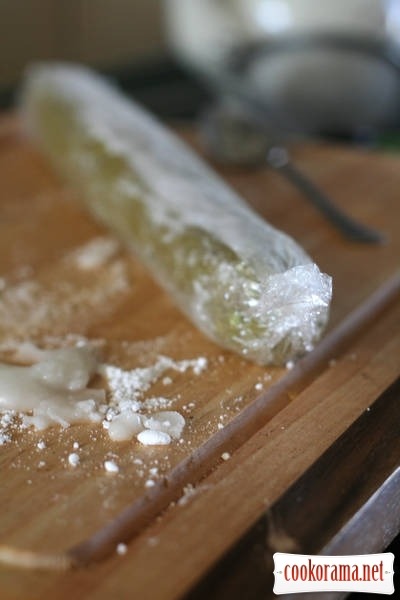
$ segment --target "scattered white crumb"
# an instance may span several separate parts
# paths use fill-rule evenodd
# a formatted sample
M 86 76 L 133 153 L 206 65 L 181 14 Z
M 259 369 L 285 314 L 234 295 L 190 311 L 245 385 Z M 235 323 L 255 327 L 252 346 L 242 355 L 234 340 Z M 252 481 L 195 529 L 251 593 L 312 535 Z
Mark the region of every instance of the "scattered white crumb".
M 11 411 L 6 411 L 2 414 L 1 415 L 0 422 L 0 426 L 3 427 L 7 427 L 7 426 L 12 424 L 13 420 L 13 418 L 15 415 L 14 411 L 9 410 Z
M 217 425 L 218 430 L 222 430 L 224 428 L 224 424 L 219 422 Z
M 225 461 L 229 460 L 231 457 L 231 456 L 229 452 L 224 452 L 223 454 L 222 452 L 221 458 Z
M 68 255 L 67 259 L 71 261 L 79 268 L 83 270 L 89 270 L 99 268 L 105 264 L 116 255 L 120 247 L 119 243 L 115 238 L 104 236 L 100 236 L 91 240 L 84 245 L 78 248 Z
M 194 374 L 199 374 L 207 365 L 207 359 L 204 357 L 179 361 L 175 361 L 168 357 L 161 355 L 154 365 L 147 367 L 130 370 L 124 370 L 116 366 L 104 364 L 99 369 L 100 374 L 106 378 L 115 405 L 119 408 L 126 407 L 126 402 L 131 406 L 132 401 L 137 403 L 148 389 L 169 369 L 182 373 L 192 367 Z
M 163 411 L 152 414 L 149 418 L 145 418 L 143 422 L 145 427 L 150 430 L 155 431 L 163 432 L 167 434 L 172 438 L 179 439 L 185 425 L 185 419 L 181 414 L 175 411 Z
M 116 548 L 116 551 L 118 555 L 125 555 L 127 552 L 127 545 L 123 543 L 119 543 Z
M 257 391 L 261 391 L 263 388 L 263 384 L 260 382 L 259 382 L 254 385 L 256 386 L 254 386 Z
M 106 460 L 104 463 L 104 469 L 109 473 L 118 473 L 119 471 L 119 467 L 115 461 L 110 460 Z
M 171 399 L 160 396 L 156 397 L 152 397 L 147 399 L 143 401 L 142 405 L 144 409 L 149 410 L 155 410 L 166 409 L 170 408 L 174 401 Z
M 286 363 L 286 367 L 288 370 L 292 370 L 294 367 L 294 361 L 291 361 L 291 360 Z
M 85 392 L 96 395 L 96 400 L 92 396 L 87 400 L 78 401 L 77 405 L 86 419 L 98 423 L 102 423 L 112 440 L 132 439 L 136 436 L 141 444 L 151 446 L 170 444 L 172 440 L 182 440 L 182 432 L 185 426 L 185 418 L 177 411 L 168 410 L 179 400 L 179 393 L 172 398 L 158 397 L 144 397 L 151 386 L 161 378 L 164 385 L 170 385 L 173 380 L 165 371 L 175 371 L 183 373 L 190 369 L 195 375 L 199 375 L 207 367 L 208 361 L 204 356 L 192 359 L 177 360 L 160 355 L 152 365 L 133 369 L 128 371 L 112 365 L 103 364 L 97 367 L 96 372 L 106 378 L 108 385 L 107 399 L 104 390 L 90 390 L 85 388 Z M 37 429 L 48 427 L 48 423 L 38 418 L 34 421 L 32 416 L 23 412 L 0 411 L 0 446 L 13 440 L 11 434 L 15 428 L 19 430 L 33 426 Z M 67 464 L 75 468 L 81 460 L 77 452 L 80 447 L 78 440 L 71 443 L 73 451 L 67 455 Z M 104 469 L 110 473 L 117 473 L 120 467 L 112 460 L 104 460 Z M 18 289 L 24 299 L 27 294 L 32 301 L 32 291 L 29 283 Z M 37 348 L 35 357 L 31 360 L 42 362 L 47 356 L 47 351 Z M 69 422 L 60 415 L 56 422 L 65 428 L 69 426 Z M 88 346 L 87 339 L 74 340 L 74 346 Z M 44 450 L 47 446 L 45 441 L 41 439 L 37 443 L 38 450 Z M 124 431 L 115 433 L 115 429 L 121 424 L 117 420 L 124 421 Z M 47 464 L 43 461 L 39 461 L 38 468 L 42 468 Z M 135 419 L 140 421 L 139 426 L 132 427 Z M 185 408 L 192 408 L 196 405 L 191 402 Z
M 11 437 L 8 433 L 2 432 L 0 432 L 0 446 L 5 444 L 11 441 Z
M 140 432 L 137 436 L 137 438 L 140 443 L 144 445 L 166 445 L 171 442 L 171 438 L 169 434 L 165 432 L 156 430 L 147 429 Z
M 157 467 L 153 467 L 149 469 L 149 474 L 152 476 L 156 476 L 158 473 L 158 469 Z
M 173 370 L 182 373 L 191 368 L 194 374 L 199 375 L 206 367 L 209 361 L 204 357 L 176 361 L 168 357 L 160 355 L 152 366 L 125 370 L 113 365 L 101 364 L 97 372 L 107 380 L 109 391 L 109 404 L 104 411 L 103 428 L 107 430 L 111 438 L 118 441 L 131 438 L 137 434 L 141 435 L 143 427 L 148 429 L 161 431 L 173 438 L 179 438 L 185 423 L 184 417 L 175 411 L 154 414 L 153 410 L 168 409 L 179 398 L 172 399 L 161 396 L 144 399 L 144 395 L 150 388 L 166 371 Z M 168 437 L 145 434 L 138 438 L 142 443 L 152 445 L 169 443 Z M 124 427 L 125 421 L 133 424 L 134 419 L 133 414 L 140 412 L 137 416 L 138 422 L 134 427 Z M 162 380 L 165 385 L 169 385 L 173 380 L 166 374 Z M 151 415 L 146 415 L 143 411 L 152 411 Z M 115 434 L 114 429 L 118 429 L 117 438 Z
M 80 458 L 78 454 L 76 453 L 70 453 L 68 456 L 68 462 L 70 466 L 74 467 L 78 466 L 80 462 Z
M 39 461 L 38 466 L 39 469 L 41 469 L 45 467 L 46 466 L 46 462 L 44 461 Z
M 181 497 L 177 502 L 178 507 L 179 506 L 183 506 L 187 504 L 190 498 L 192 498 L 196 493 L 196 489 L 193 485 L 189 483 L 183 489 L 183 493 Z
M 148 479 L 145 483 L 145 487 L 147 488 L 154 487 L 155 485 L 155 481 L 151 479 Z
M 199 357 L 196 364 L 194 364 L 193 369 L 193 371 L 195 375 L 199 375 L 207 366 L 208 362 L 206 358 L 204 357 Z
M 12 441 L 12 437 L 11 432 L 16 423 L 15 418 L 16 420 L 16 414 L 14 410 L 5 410 L 4 412 L 0 412 L 0 446 L 8 443 Z

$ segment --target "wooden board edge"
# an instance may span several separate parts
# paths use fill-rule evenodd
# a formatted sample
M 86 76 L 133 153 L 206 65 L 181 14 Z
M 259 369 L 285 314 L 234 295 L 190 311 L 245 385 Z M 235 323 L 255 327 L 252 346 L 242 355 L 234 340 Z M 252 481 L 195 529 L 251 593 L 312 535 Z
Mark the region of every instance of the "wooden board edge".
M 125 509 L 114 519 L 87 539 L 66 551 L 69 562 L 74 566 L 82 566 L 104 559 L 113 553 L 117 543 L 129 541 L 144 528 L 172 502 L 178 499 L 187 483 L 199 482 L 211 472 L 223 452 L 236 449 L 253 435 L 290 402 L 289 390 L 295 386 L 304 388 L 310 380 L 325 369 L 330 358 L 335 356 L 357 336 L 367 324 L 371 322 L 398 297 L 400 290 L 400 276 L 396 276 L 379 289 L 365 302 L 351 313 L 338 327 L 325 337 L 316 350 L 297 363 L 296 367 L 264 394 L 258 398 L 222 430 L 218 432 L 177 466 L 162 480 L 141 498 Z

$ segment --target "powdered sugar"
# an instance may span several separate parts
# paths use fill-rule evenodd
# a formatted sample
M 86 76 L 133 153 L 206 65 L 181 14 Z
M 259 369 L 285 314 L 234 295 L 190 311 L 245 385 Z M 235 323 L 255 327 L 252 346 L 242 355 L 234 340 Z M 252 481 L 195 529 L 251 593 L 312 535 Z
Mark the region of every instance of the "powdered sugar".
M 168 357 L 161 355 L 155 363 L 150 367 L 138 368 L 128 371 L 112 365 L 101 365 L 98 372 L 105 377 L 112 395 L 113 400 L 120 410 L 127 408 L 137 409 L 132 403 L 142 398 L 143 394 L 149 389 L 152 384 L 156 381 L 168 370 L 174 370 L 182 373 L 191 368 L 194 374 L 199 375 L 207 366 L 207 360 L 204 356 L 194 359 L 175 361 Z
M 109 435 L 115 442 L 130 439 L 135 435 L 140 442 L 145 445 L 168 444 L 174 439 L 180 438 L 185 425 L 185 418 L 178 411 L 159 411 L 154 414 L 146 414 L 147 411 L 169 407 L 172 401 L 163 397 L 152 397 L 144 400 L 144 395 L 156 381 L 162 377 L 166 371 L 170 370 L 182 373 L 191 368 L 195 375 L 199 375 L 207 366 L 207 359 L 202 357 L 177 361 L 165 356 L 161 355 L 152 366 L 134 369 L 127 371 L 113 365 L 102 364 L 99 368 L 99 373 L 107 380 L 110 396 L 109 404 L 103 424 Z
M 10 434 L 0 430 L 0 446 L 5 444 L 11 441 L 11 437 Z
M 31 276 L 20 281 L 7 285 L 1 293 L 0 314 L 0 326 L 3 342 L 12 341 L 25 341 L 43 336 L 50 331 L 55 335 L 65 337 L 69 331 L 79 332 L 88 327 L 94 318 L 106 314 L 117 306 L 132 290 L 129 278 L 129 267 L 128 258 L 112 260 L 101 268 L 83 269 L 78 267 L 74 261 L 68 260 L 57 263 L 56 275 L 51 269 L 42 272 L 35 277 Z
M 185 418 L 177 411 L 161 409 L 170 408 L 174 400 L 160 396 L 144 397 L 150 388 L 168 371 L 183 373 L 190 369 L 197 376 L 207 367 L 207 359 L 202 357 L 177 361 L 161 354 L 152 365 L 128 370 L 113 365 L 97 363 L 89 345 L 80 340 L 76 347 L 44 351 L 29 345 L 29 355 L 37 358 L 38 362 L 29 367 L 0 364 L 0 445 L 11 441 L 11 427 L 18 421 L 20 428 L 33 427 L 38 430 L 44 429 L 50 425 L 57 424 L 65 428 L 74 422 L 102 423 L 111 440 L 116 442 L 133 439 L 136 435 L 139 442 L 145 445 L 165 445 L 181 437 L 185 424 Z M 108 395 L 101 389 L 86 388 L 95 372 L 104 378 L 108 386 Z M 68 456 L 69 466 L 77 466 L 80 456 L 75 452 Z M 38 449 L 45 449 L 45 444 L 42 439 L 38 444 Z M 74 444 L 74 450 L 78 449 L 79 445 Z

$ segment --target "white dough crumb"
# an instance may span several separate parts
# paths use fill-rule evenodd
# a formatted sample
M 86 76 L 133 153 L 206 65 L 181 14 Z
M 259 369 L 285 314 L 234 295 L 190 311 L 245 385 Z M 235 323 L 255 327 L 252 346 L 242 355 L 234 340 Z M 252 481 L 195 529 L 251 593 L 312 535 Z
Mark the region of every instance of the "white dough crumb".
M 116 551 L 118 555 L 125 555 L 127 552 L 127 545 L 123 543 L 119 543 L 116 548 Z
M 109 473 L 118 473 L 119 471 L 119 467 L 116 462 L 115 462 L 111 460 L 106 460 L 104 463 L 104 469 Z
M 0 432 L 0 446 L 5 444 L 11 441 L 11 437 L 9 434 L 2 432 Z
M 183 506 L 187 504 L 191 497 L 192 498 L 196 493 L 196 489 L 193 485 L 189 483 L 183 489 L 183 493 L 181 497 L 177 502 L 178 506 Z
M 37 448 L 41 450 L 45 449 L 46 448 L 46 444 L 44 440 L 39 440 L 39 442 L 37 444 Z
M 294 361 L 289 361 L 286 363 L 286 367 L 288 370 L 292 370 L 294 367 Z
M 221 456 L 221 458 L 225 461 L 229 460 L 231 457 L 230 453 L 228 452 L 224 452 Z
M 147 429 L 138 434 L 137 438 L 140 443 L 144 445 L 166 445 L 171 442 L 171 438 L 169 434 L 162 431 Z
M 179 439 L 185 425 L 185 419 L 181 414 L 175 411 L 162 411 L 152 415 L 148 418 L 144 420 L 144 426 L 149 430 L 163 432 L 167 434 L 172 438 Z
M 197 359 L 197 364 L 194 365 L 193 370 L 194 374 L 199 375 L 207 366 L 208 362 L 206 358 L 205 357 L 201 357 Z
M 263 388 L 263 384 L 260 382 L 259 382 L 254 385 L 256 386 L 254 386 L 257 391 L 261 391 Z
M 166 411 L 153 414 L 153 410 L 168 409 L 178 397 L 171 399 L 160 396 L 143 399 L 145 394 L 155 382 L 163 376 L 166 371 L 173 370 L 182 373 L 192 368 L 194 374 L 199 375 L 206 367 L 209 361 L 204 357 L 176 361 L 168 357 L 160 355 L 155 363 L 148 367 L 140 367 L 129 370 L 125 370 L 113 365 L 107 364 L 101 364 L 97 372 L 107 380 L 110 399 L 109 407 L 105 411 L 105 417 L 103 421 L 103 427 L 114 441 L 123 441 L 139 435 L 137 439 L 146 445 L 168 444 L 171 438 L 178 439 L 185 425 L 185 420 L 180 413 L 173 411 Z M 150 434 L 140 435 L 143 428 L 155 430 L 168 434 L 169 438 L 165 436 Z M 162 380 L 166 386 L 172 383 L 172 378 L 165 374 Z M 150 415 L 144 413 L 144 411 L 151 411 Z
M 76 440 L 73 444 L 73 449 L 75 449 L 75 450 L 80 448 L 80 446 L 78 442 Z
M 155 486 L 155 481 L 151 479 L 150 479 L 145 482 L 145 486 L 146 488 L 150 488 Z
M 76 453 L 70 453 L 68 456 L 68 462 L 70 466 L 74 467 L 78 466 L 80 462 L 80 458 L 78 454 Z
M 68 255 L 68 259 L 73 261 L 77 267 L 83 270 L 89 270 L 99 268 L 105 264 L 116 255 L 120 247 L 119 243 L 115 238 L 104 236 L 100 236 L 91 240 L 84 245 L 78 248 Z

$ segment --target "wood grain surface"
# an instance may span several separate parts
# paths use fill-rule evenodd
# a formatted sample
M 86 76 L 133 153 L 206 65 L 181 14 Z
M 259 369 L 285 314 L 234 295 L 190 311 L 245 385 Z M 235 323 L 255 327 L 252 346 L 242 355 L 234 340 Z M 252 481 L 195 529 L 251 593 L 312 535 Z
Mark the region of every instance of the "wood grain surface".
M 379 552 L 387 548 L 400 529 L 400 472 L 399 468 L 400 440 L 398 433 L 400 382 L 398 379 L 355 421 L 287 491 L 272 507 L 267 509 L 246 534 L 187 596 L 187 600 L 227 598 L 252 600 L 273 598 L 273 552 L 293 552 L 303 554 L 343 555 Z M 316 596 L 312 592 L 310 600 Z
M 23 549 L 61 553 L 89 566 L 68 573 L 19 572 L 9 567 L 0 567 L 1 598 L 171 598 L 183 596 L 216 562 L 221 556 L 312 467 L 315 462 L 369 409 L 398 376 L 399 336 L 398 288 L 399 240 L 398 236 L 400 171 L 397 158 L 324 145 L 310 145 L 293 149 L 298 163 L 352 215 L 386 232 L 390 242 L 384 246 L 368 246 L 344 241 L 288 184 L 272 171 L 223 170 L 223 176 L 269 221 L 295 237 L 334 280 L 334 298 L 328 332 L 321 344 L 292 370 L 258 367 L 216 347 L 191 326 L 133 257 L 121 250 L 110 262 L 91 272 L 79 269 L 70 257 L 88 241 L 106 233 L 83 212 L 75 195 L 65 188 L 20 132 L 15 119 L 0 120 L 0 272 L 4 286 L 0 309 L 0 359 L 13 360 L 13 348 L 25 340 L 47 348 L 72 343 L 82 335 L 94 342 L 102 359 L 127 369 L 152 364 L 160 353 L 178 360 L 206 356 L 209 365 L 203 373 L 170 373 L 173 382 L 168 388 L 159 381 L 151 390 L 153 395 L 170 395 L 174 408 L 184 413 L 188 423 L 181 443 L 162 448 L 140 447 L 136 442 L 112 443 L 100 428 L 78 425 L 61 432 L 57 427 L 41 433 L 19 432 L 12 443 L 0 446 L 0 504 L 7 507 L 0 517 L 0 543 Z M 65 460 L 76 439 L 82 448 L 80 469 L 69 469 Z M 110 456 L 118 461 L 121 471 L 114 477 L 104 472 L 103 461 Z M 153 467 L 159 469 L 154 488 L 144 487 Z M 114 554 L 117 542 L 130 542 L 124 557 Z M 46 450 L 38 452 L 37 440 L 46 439 Z M 222 452 L 231 453 L 228 462 L 221 459 Z M 331 532 L 320 522 L 329 539 Z M 318 469 L 312 479 L 321 480 Z M 133 461 L 142 459 L 140 469 Z

